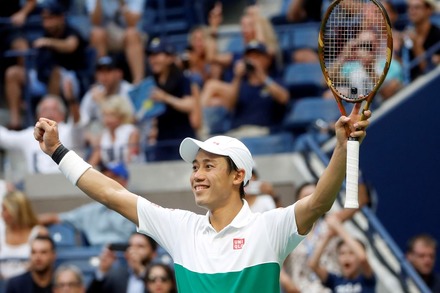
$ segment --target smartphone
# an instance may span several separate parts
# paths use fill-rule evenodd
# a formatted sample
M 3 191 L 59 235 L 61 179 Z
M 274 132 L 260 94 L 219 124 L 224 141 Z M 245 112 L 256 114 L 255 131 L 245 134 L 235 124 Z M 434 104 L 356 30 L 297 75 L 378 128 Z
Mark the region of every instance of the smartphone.
M 129 246 L 129 244 L 127 243 L 113 243 L 109 244 L 108 248 L 112 251 L 126 251 Z

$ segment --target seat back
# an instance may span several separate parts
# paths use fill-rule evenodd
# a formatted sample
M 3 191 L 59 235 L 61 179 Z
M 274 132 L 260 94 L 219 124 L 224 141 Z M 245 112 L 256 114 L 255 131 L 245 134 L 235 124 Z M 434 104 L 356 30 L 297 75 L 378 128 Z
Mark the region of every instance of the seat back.
M 332 123 L 336 121 L 340 115 L 339 109 L 336 102 L 331 99 L 325 99 L 321 97 L 309 97 L 298 100 L 290 105 L 290 110 L 286 114 L 283 124 L 283 128 L 295 132 L 302 132 L 314 126 L 317 122 Z
M 253 137 L 244 137 L 240 139 L 248 148 L 253 155 L 260 155 L 280 153 L 286 153 L 291 151 L 293 143 L 293 138 L 292 134 L 285 132 L 281 133 L 271 134 L 270 135 Z

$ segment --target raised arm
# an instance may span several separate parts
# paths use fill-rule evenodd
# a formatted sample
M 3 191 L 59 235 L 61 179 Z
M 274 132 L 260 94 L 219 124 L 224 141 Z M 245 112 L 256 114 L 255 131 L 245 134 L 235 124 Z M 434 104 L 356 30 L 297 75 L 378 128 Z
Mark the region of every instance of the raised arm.
M 362 269 L 362 274 L 370 279 L 373 275 L 373 271 L 368 261 L 365 249 L 357 240 L 352 237 L 344 227 L 340 221 L 337 216 L 330 216 L 332 215 L 326 217 L 326 221 L 331 229 L 336 232 L 339 237 L 346 243 L 358 258 Z
M 314 222 L 331 208 L 340 189 L 345 176 L 346 168 L 346 152 L 347 138 L 345 128 L 348 125 L 352 131 L 350 136 L 359 138 L 359 141 L 362 141 L 366 134 L 365 129 L 369 124 L 368 120 L 360 121 L 360 110 L 361 104 L 359 103 L 354 106 L 349 117 L 341 116 L 335 124 L 337 142 L 330 161 L 327 167 L 321 176 L 317 184 L 315 192 L 310 196 L 308 196 L 298 201 L 295 207 L 296 222 L 299 234 L 306 234 L 312 227 Z M 370 110 L 365 112 L 366 117 L 369 118 L 371 114 Z
M 308 262 L 309 267 L 313 270 L 323 283 L 327 281 L 328 276 L 328 272 L 324 267 L 320 266 L 320 259 L 326 246 L 327 246 L 329 242 L 334 235 L 334 231 L 330 229 L 326 235 L 325 234 L 324 239 L 318 243 L 316 248 L 310 258 Z
M 78 187 L 91 198 L 103 204 L 109 208 L 119 213 L 138 226 L 137 203 L 138 196 L 130 192 L 117 182 L 111 179 L 94 169 L 81 158 L 72 151 L 65 149 L 59 139 L 57 123 L 51 120 L 44 118 L 40 118 L 36 124 L 34 130 L 34 138 L 38 141 L 43 152 L 52 157 L 59 165 L 60 169 L 70 182 Z

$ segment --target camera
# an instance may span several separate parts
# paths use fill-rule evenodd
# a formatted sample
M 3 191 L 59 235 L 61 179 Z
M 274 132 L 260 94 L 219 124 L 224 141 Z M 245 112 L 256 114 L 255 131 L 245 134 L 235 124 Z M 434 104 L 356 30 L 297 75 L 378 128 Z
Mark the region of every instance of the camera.
M 245 65 L 246 71 L 247 73 L 251 73 L 255 71 L 255 67 L 249 60 L 245 60 Z
M 188 70 L 190 66 L 189 55 L 189 53 L 187 52 L 185 52 L 181 54 L 180 57 L 182 64 L 182 66 L 184 70 Z

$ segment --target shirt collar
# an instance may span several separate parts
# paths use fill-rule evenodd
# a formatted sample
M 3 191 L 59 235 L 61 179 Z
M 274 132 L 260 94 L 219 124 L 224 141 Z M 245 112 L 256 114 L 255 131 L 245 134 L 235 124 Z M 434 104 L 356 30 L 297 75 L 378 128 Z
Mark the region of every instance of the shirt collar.
M 241 209 L 237 215 L 235 217 L 230 224 L 222 230 L 227 229 L 230 227 L 236 228 L 240 228 L 244 227 L 249 224 L 254 214 L 251 210 L 246 200 L 243 199 L 243 205 Z M 212 227 L 209 220 L 210 212 L 208 211 L 205 218 L 206 220 L 207 226 Z

